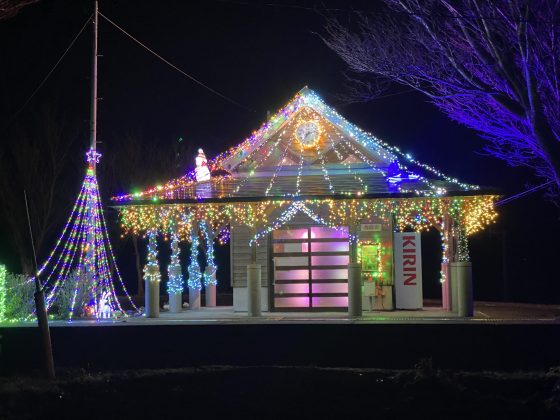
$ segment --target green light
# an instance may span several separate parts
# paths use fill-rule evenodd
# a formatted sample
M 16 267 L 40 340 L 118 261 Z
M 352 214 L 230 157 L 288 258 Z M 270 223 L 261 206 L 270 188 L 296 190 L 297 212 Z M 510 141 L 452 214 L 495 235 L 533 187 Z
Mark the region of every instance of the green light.
M 0 265 L 0 321 L 4 321 L 6 317 L 6 295 L 7 291 L 6 282 L 6 269 L 5 265 Z

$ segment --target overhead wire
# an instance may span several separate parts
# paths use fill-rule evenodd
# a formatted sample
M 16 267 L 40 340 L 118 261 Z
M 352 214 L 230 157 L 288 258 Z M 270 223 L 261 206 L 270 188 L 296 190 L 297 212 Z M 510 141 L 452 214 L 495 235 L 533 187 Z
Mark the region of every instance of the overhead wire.
M 46 75 L 28 98 L 18 110 L 13 114 L 11 118 L 12 120 L 18 116 L 25 108 L 38 92 L 47 81 L 52 74 L 53 73 L 80 36 L 93 16 L 92 13 L 87 19 L 77 34 L 72 40 L 66 49 L 51 69 Z
M 100 16 L 104 18 L 108 22 L 143 48 L 162 61 L 169 66 L 199 85 L 225 100 L 235 105 L 244 109 L 252 112 L 256 112 L 256 111 L 247 106 L 242 104 L 226 95 L 212 88 L 206 84 L 191 75 L 187 73 L 183 70 L 163 57 L 145 44 L 136 38 L 112 20 L 100 12 L 98 12 Z
M 522 192 L 512 196 L 504 198 L 505 199 L 500 200 L 495 203 L 496 206 L 500 206 L 508 203 L 524 196 L 532 193 L 542 189 L 546 187 L 554 182 L 555 181 L 551 180 L 547 182 L 534 187 Z

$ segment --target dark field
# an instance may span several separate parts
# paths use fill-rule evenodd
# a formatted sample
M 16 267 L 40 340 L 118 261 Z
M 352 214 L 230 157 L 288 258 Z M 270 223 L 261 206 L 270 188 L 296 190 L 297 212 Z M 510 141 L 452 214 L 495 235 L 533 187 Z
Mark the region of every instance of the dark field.
M 1 419 L 40 418 L 44 419 L 135 418 L 241 418 L 252 419 L 315 418 L 363 419 L 389 418 L 508 419 L 560 419 L 560 369 L 551 369 L 546 372 L 501 373 L 491 372 L 472 373 L 434 369 L 428 360 L 423 360 L 414 369 L 398 370 L 296 367 L 205 367 L 161 370 L 144 370 L 96 373 L 81 371 L 65 371 L 54 384 L 33 379 L 0 378 Z

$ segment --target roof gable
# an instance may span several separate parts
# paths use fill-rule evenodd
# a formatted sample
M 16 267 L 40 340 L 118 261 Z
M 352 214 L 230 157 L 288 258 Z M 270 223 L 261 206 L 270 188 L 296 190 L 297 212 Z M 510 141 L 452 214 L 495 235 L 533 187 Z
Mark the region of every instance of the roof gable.
M 196 182 L 192 171 L 184 176 L 141 192 L 115 197 L 115 201 L 174 200 L 229 199 L 259 199 L 264 197 L 341 196 L 368 196 L 402 194 L 433 196 L 445 195 L 451 192 L 464 192 L 479 190 L 478 186 L 464 183 L 445 175 L 436 169 L 420 162 L 351 123 L 322 101 L 320 97 L 306 87 L 297 93 L 294 98 L 240 144 L 219 155 L 207 164 L 215 175 L 209 181 Z
M 304 166 L 315 164 L 325 165 L 345 163 L 361 163 L 386 168 L 396 159 L 395 155 L 381 145 L 373 143 L 366 147 L 358 142 L 352 130 L 353 126 L 333 109 L 327 105 L 309 88 L 305 87 L 297 93 L 290 103 L 269 119 L 248 139 L 233 149 L 221 159 L 216 159 L 216 164 L 229 171 L 235 172 L 254 171 L 261 167 L 286 166 L 285 161 L 298 166 L 302 160 Z M 317 139 L 311 144 L 302 144 L 302 137 L 306 134 Z M 316 132 L 305 133 L 309 127 Z

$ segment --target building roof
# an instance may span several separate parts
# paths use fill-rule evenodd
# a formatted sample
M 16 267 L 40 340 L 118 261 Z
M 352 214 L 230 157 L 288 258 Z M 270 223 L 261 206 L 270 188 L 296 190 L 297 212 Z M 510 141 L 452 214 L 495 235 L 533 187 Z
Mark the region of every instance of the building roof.
M 417 161 L 410 156 L 350 123 L 332 108 L 325 104 L 319 96 L 308 88 L 304 88 L 283 108 L 270 118 L 248 138 L 238 145 L 219 155 L 208 163 L 212 176 L 209 181 L 197 182 L 192 172 L 184 176 L 141 192 L 112 198 L 118 204 L 140 204 L 148 202 L 194 202 L 247 201 L 273 199 L 375 197 L 434 196 L 480 194 L 478 186 L 466 184 L 446 176 L 436 169 Z

